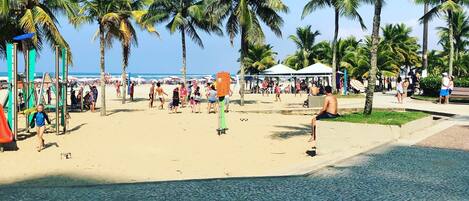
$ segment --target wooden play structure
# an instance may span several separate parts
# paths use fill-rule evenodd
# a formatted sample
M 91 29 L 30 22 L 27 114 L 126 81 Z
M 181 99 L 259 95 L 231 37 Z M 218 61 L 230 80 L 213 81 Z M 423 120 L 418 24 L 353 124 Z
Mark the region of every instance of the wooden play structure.
M 0 151 L 7 149 L 17 150 L 16 142 L 18 139 L 19 129 L 18 114 L 25 114 L 25 129 L 21 132 L 29 132 L 29 124 L 38 104 L 44 104 L 46 111 L 51 111 L 55 112 L 55 123 L 53 126 L 57 135 L 61 134 L 60 127 L 64 128 L 62 131 L 64 134 L 67 130 L 67 125 L 66 117 L 68 116 L 67 109 L 67 88 L 68 78 L 67 50 L 58 46 L 55 49 L 55 79 L 53 79 L 48 72 L 43 74 L 39 89 L 38 90 L 34 81 L 35 75 L 36 49 L 23 50 L 25 57 L 25 73 L 21 76 L 18 72 L 18 60 L 17 51 L 18 42 L 32 38 L 35 34 L 24 34 L 13 39 L 14 43 L 7 44 L 7 53 L 8 89 L 8 96 L 2 105 L 6 108 L 7 117 L 4 118 L 3 106 L 0 115 L 0 120 L 6 119 L 6 124 L 2 123 L 0 126 Z M 46 87 L 51 91 L 48 95 L 48 100 L 53 92 L 55 96 L 54 105 L 49 101 L 45 101 L 45 97 Z M 4 140 L 10 136 L 11 140 Z M 60 70 L 60 65 L 63 68 Z

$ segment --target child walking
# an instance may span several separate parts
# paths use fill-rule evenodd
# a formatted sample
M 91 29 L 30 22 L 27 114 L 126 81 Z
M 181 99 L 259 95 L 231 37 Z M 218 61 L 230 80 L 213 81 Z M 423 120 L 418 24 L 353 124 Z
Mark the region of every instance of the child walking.
M 31 123 L 30 122 L 31 127 L 37 126 L 36 127 L 38 140 L 39 142 L 39 146 L 37 147 L 37 151 L 39 152 L 45 148 L 44 145 L 43 132 L 44 134 L 45 128 L 45 123 L 50 124 L 50 121 L 47 114 L 44 111 L 44 105 L 41 104 L 37 106 L 37 111 L 38 112 L 34 113 Z
M 275 92 L 276 97 L 275 101 L 280 101 L 281 103 L 280 93 L 281 95 L 281 90 L 279 84 L 277 83 L 274 90 Z

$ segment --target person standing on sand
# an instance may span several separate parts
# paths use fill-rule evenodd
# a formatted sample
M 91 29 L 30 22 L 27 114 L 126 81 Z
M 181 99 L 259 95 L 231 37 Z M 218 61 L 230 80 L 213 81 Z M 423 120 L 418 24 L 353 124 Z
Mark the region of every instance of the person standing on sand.
M 410 83 L 409 78 L 405 78 L 405 79 L 402 85 L 403 87 L 402 102 L 404 102 L 404 101 L 407 97 L 408 90 Z
M 299 94 L 301 98 L 301 86 L 299 81 L 297 81 L 295 85 L 295 98 L 297 94 Z
M 442 74 L 443 76 L 442 80 L 441 81 L 440 95 L 439 100 L 438 102 L 443 104 L 447 104 L 449 99 L 449 91 L 450 81 L 448 77 L 448 75 L 446 72 Z
M 195 113 L 201 113 L 201 98 L 200 87 L 197 86 L 195 89 L 195 91 L 193 97 L 194 103 L 194 107 L 193 109 Z
M 154 99 L 155 89 L 155 84 L 156 83 L 152 82 L 149 93 L 149 107 L 152 108 L 153 108 Z
M 182 108 L 186 107 L 186 104 L 187 100 L 186 102 L 188 95 L 188 91 L 184 83 L 181 83 L 179 91 L 180 98 L 181 102 L 181 106 Z
M 44 112 L 44 106 L 43 104 L 39 104 L 37 107 L 37 111 L 33 116 L 30 125 L 32 127 L 36 127 L 39 146 L 37 147 L 37 151 L 39 152 L 45 148 L 44 143 L 43 134 L 44 134 L 46 122 L 48 123 L 46 124 L 50 124 L 50 121 L 48 117 L 47 113 Z
M 281 91 L 279 84 L 277 83 L 275 86 L 274 93 L 275 91 L 275 101 L 277 101 L 281 102 L 281 97 L 280 99 Z
M 121 96 L 120 83 L 121 82 L 117 81 L 116 80 L 115 85 L 117 97 L 120 97 Z
M 448 101 L 449 103 L 449 99 L 451 95 L 454 88 L 454 76 L 450 76 L 449 78 L 450 82 L 449 80 L 448 93 Z
M 129 92 L 130 96 L 130 100 L 133 101 L 134 101 L 134 92 L 135 82 L 132 82 L 130 86 L 130 91 Z
M 159 82 L 156 84 L 157 86 L 155 90 L 155 93 L 153 94 L 156 94 L 158 99 L 159 99 L 160 103 L 160 107 L 158 108 L 163 109 L 164 109 L 164 104 L 165 102 L 164 95 L 168 96 L 168 94 L 166 94 L 161 86 L 161 83 Z
M 403 102 L 403 97 L 404 91 L 402 79 L 400 76 L 397 79 L 396 89 L 397 93 L 396 96 L 399 104 L 402 104 Z
M 180 96 L 179 92 L 180 90 L 178 86 L 173 90 L 173 97 L 171 106 L 171 110 L 173 113 L 177 113 L 178 111 L 177 112 L 180 102 Z
M 216 114 L 217 110 L 216 104 L 217 102 L 217 91 L 215 90 L 215 86 L 211 86 L 209 91 L 208 94 L 208 104 L 207 109 L 208 107 L 208 113 L 210 114 L 212 107 L 213 109 L 213 110 Z
M 312 133 L 309 142 L 312 142 L 312 148 L 315 152 L 316 150 L 317 142 L 316 133 L 317 135 L 316 122 L 322 119 L 336 118 L 339 116 L 338 111 L 338 103 L 337 99 L 332 93 L 332 87 L 328 86 L 325 87 L 326 96 L 324 102 L 323 108 L 321 109 L 317 115 L 312 118 L 311 127 L 312 125 Z

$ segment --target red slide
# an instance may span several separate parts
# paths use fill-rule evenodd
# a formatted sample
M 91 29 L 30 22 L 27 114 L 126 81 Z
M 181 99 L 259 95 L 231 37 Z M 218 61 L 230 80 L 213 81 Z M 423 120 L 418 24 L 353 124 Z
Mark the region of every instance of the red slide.
M 0 143 L 4 143 L 3 144 L 12 142 L 13 138 L 13 135 L 8 125 L 3 108 L 3 107 L 0 103 Z

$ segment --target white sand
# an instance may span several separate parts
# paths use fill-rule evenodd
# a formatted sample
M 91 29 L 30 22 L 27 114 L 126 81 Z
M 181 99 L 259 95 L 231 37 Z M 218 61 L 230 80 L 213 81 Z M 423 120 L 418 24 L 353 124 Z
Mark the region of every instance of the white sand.
M 107 90 L 108 117 L 100 117 L 99 112 L 71 113 L 70 132 L 60 136 L 50 133 L 45 136 L 46 143 L 55 143 L 59 146 L 52 146 L 39 153 L 34 150 L 37 143 L 35 136 L 18 142 L 20 150 L 16 151 L 0 153 L 0 183 L 10 183 L 28 179 L 53 175 L 63 175 L 98 179 L 103 182 L 125 182 L 167 180 L 201 178 L 273 175 L 278 172 L 285 172 L 301 164 L 312 162 L 355 150 L 385 142 L 393 138 L 385 133 L 375 133 L 376 130 L 366 126 L 340 126 L 347 124 L 330 123 L 324 122 L 320 123 L 319 136 L 320 140 L 319 149 L 322 154 L 319 158 L 310 158 L 304 153 L 309 147 L 308 141 L 310 129 L 309 124 L 311 116 L 304 115 L 258 114 L 231 112 L 227 114 L 228 135 L 217 136 L 217 114 L 206 114 L 205 102 L 202 106 L 203 114 L 192 114 L 189 108 L 183 108 L 181 114 L 168 114 L 168 110 L 149 109 L 147 98 L 149 86 L 138 86 L 136 90 L 136 101 L 121 106 L 120 99 L 116 99 L 115 90 L 109 86 Z M 247 105 L 243 108 L 236 104 L 231 105 L 233 110 L 300 108 L 306 96 L 298 97 L 291 95 L 283 95 L 283 103 L 273 102 L 274 96 L 264 97 L 260 95 L 247 95 Z M 61 159 L 60 153 L 70 152 L 73 158 L 68 160 Z M 238 101 L 239 96 L 235 95 L 231 100 Z M 249 121 L 239 121 L 246 117 Z

